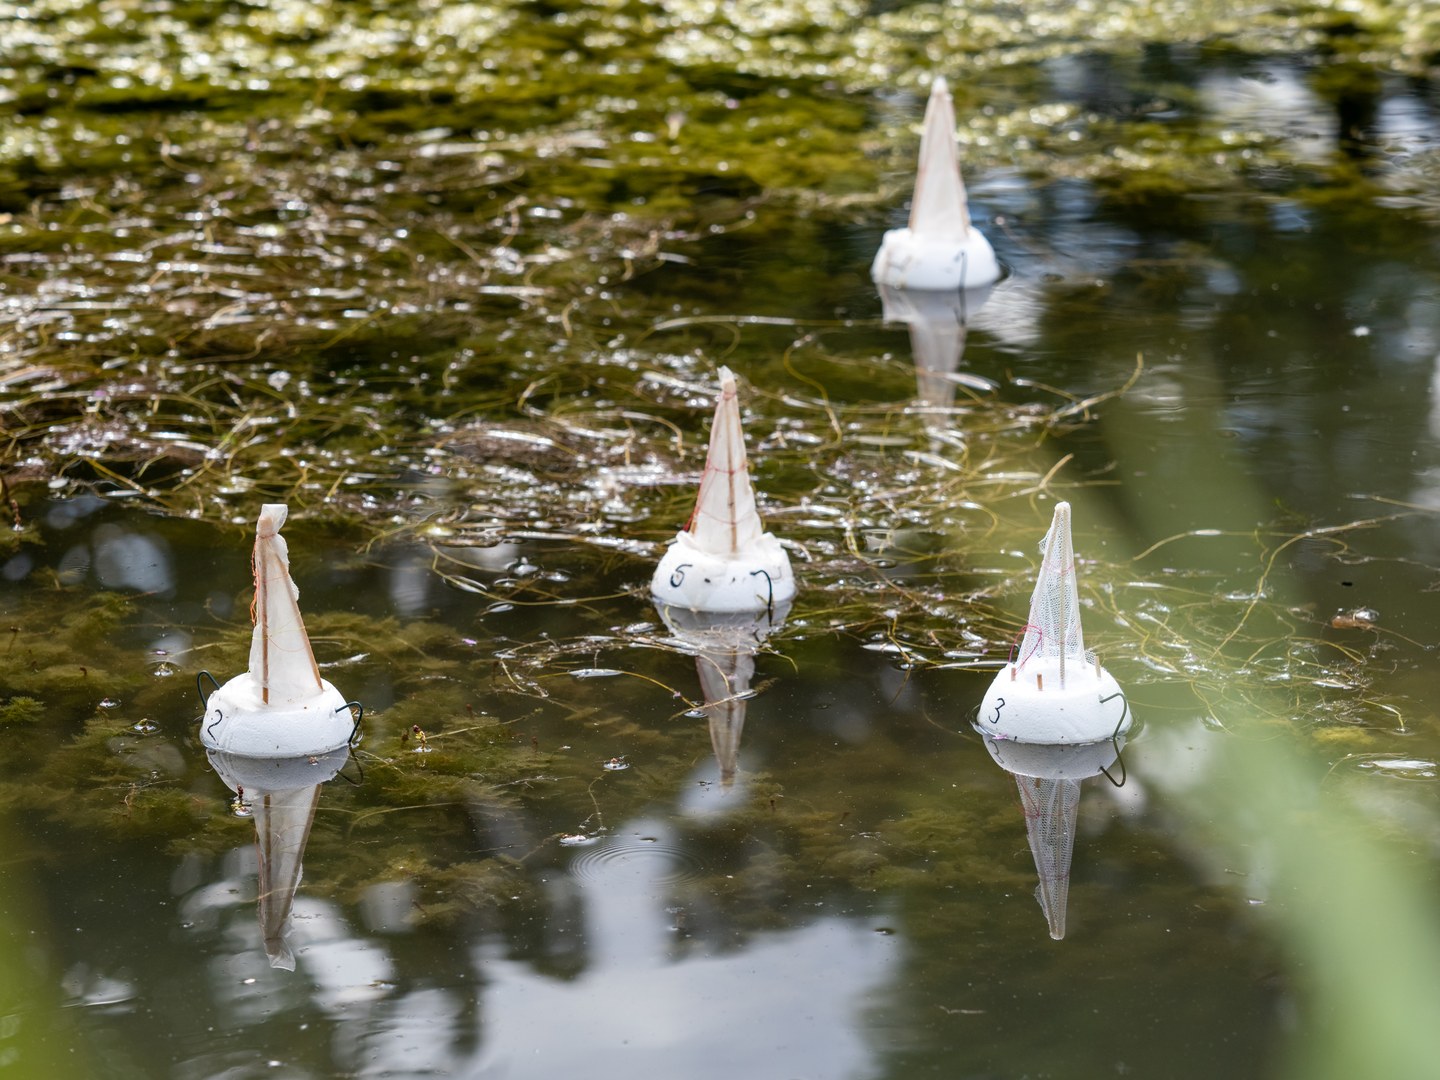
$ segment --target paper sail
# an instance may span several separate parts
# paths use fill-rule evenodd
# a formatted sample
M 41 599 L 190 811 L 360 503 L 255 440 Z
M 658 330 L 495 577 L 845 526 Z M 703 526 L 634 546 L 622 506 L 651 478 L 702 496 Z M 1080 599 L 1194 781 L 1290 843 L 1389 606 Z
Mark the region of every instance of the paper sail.
M 794 597 L 795 583 L 787 554 L 776 538 L 762 528 L 749 476 L 735 380 L 728 368 L 720 368 L 721 389 L 714 415 L 706 464 L 690 521 L 668 548 L 652 578 L 651 590 L 658 603 L 699 611 L 720 612 L 766 611 Z
M 783 625 L 790 606 L 788 602 L 777 605 L 773 612 L 715 613 L 672 608 L 656 602 L 662 618 L 675 637 L 693 650 L 722 793 L 733 789 L 738 771 L 738 757 L 755 666 L 753 658 L 765 639 Z
M 299 610 L 298 590 L 290 576 L 287 544 L 279 531 L 286 519 L 287 509 L 283 504 L 267 504 L 261 509 L 252 557 L 255 591 L 252 609 L 253 628 L 249 671 L 233 678 L 209 696 L 201 726 L 201 742 L 208 748 L 254 757 L 283 757 L 323 754 L 347 745 L 356 725 L 344 697 L 320 675 Z
M 1065 936 L 1069 885 L 1082 780 L 1112 766 L 1123 748 L 1123 737 L 1095 744 L 1050 746 L 1002 741 L 986 735 L 985 743 L 995 761 L 1015 777 L 1025 818 L 1028 841 L 1038 874 L 1036 897 L 1047 919 L 1051 939 L 1060 940 Z
M 1069 503 L 1061 502 L 1055 508 L 1052 524 L 1041 545 L 1042 559 L 1023 639 L 1013 658 L 999 672 L 982 700 L 976 727 L 997 738 L 1044 744 L 1099 742 L 1128 730 L 1132 720 L 1127 699 L 1113 677 L 1084 646 L 1075 573 Z
M 970 221 L 967 198 L 959 166 L 953 105 L 946 81 L 938 76 L 932 84 L 924 119 L 916 181 L 908 227 L 887 231 L 870 270 L 876 284 L 915 290 L 950 290 L 975 288 L 991 284 L 1000 278 L 1000 268 L 990 243 Z
M 256 830 L 259 886 L 258 917 L 264 945 L 271 967 L 294 971 L 295 959 L 288 940 L 291 910 L 302 875 L 303 856 L 318 803 L 321 785 L 333 778 L 345 764 L 350 750 L 346 747 L 323 755 L 294 758 L 250 758 L 214 750 L 207 751 L 212 766 L 229 788 L 250 807 Z
M 884 321 L 904 323 L 908 325 L 917 382 L 917 398 L 924 405 L 939 409 L 947 409 L 954 405 L 958 373 L 966 342 L 968 321 L 989 298 L 992 288 L 987 286 L 970 290 L 929 292 L 897 289 L 880 285 Z

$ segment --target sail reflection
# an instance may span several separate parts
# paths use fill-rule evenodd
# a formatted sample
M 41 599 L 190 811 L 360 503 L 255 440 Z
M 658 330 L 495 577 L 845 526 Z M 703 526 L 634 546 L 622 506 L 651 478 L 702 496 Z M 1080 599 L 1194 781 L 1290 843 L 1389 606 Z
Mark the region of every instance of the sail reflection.
M 959 373 L 970 319 L 989 299 L 994 286 L 966 290 L 926 291 L 899 289 L 882 285 L 880 289 L 884 321 L 906 323 L 909 328 L 917 381 L 917 397 L 923 405 L 943 409 L 953 407 L 957 385 L 965 384 L 987 392 L 994 388 L 988 381 Z
M 272 967 L 293 971 L 296 962 L 288 941 L 292 905 L 301 879 L 303 855 L 318 804 L 321 785 L 336 776 L 349 757 L 348 746 L 323 755 L 294 758 L 252 758 L 216 750 L 206 751 L 211 765 L 222 780 L 252 812 L 256 830 L 259 880 L 258 917 L 265 949 Z
M 723 613 L 695 611 L 656 603 L 665 625 L 677 639 L 693 650 L 722 791 L 732 790 L 738 771 L 738 756 L 754 671 L 754 656 L 767 636 L 782 627 L 791 605 L 786 601 L 767 611 Z
M 1035 895 L 1046 917 L 1051 938 L 1060 941 L 1066 934 L 1066 917 L 1073 850 L 1082 780 L 1108 772 L 1120 757 L 1125 737 L 1089 744 L 1033 744 L 993 738 L 982 733 L 987 748 L 995 762 L 1015 777 L 1024 813 L 1029 844 L 1039 879 Z

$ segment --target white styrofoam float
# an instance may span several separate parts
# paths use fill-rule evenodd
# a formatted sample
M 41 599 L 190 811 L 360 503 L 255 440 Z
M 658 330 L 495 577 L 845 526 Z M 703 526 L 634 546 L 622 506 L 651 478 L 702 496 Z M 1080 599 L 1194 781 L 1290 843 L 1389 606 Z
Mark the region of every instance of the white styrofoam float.
M 248 671 L 231 679 L 209 695 L 201 725 L 201 741 L 207 748 L 246 757 L 285 758 L 324 754 L 348 745 L 356 724 L 345 697 L 320 675 L 299 610 L 298 591 L 290 576 L 287 544 L 279 534 L 288 513 L 284 504 L 265 504 L 261 509 L 252 559 L 256 591 L 252 612 L 254 626 Z
M 712 424 L 707 461 L 690 521 L 666 550 L 652 578 L 651 589 L 657 603 L 691 610 L 720 613 L 770 610 L 794 596 L 796 587 L 787 553 L 777 539 L 763 529 L 749 475 L 735 379 L 727 367 L 719 370 L 721 388 Z
M 872 279 L 879 285 L 918 290 L 948 290 L 978 288 L 995 282 L 1002 274 L 991 244 L 970 219 L 965 189 L 960 172 L 953 105 L 946 81 L 938 76 L 932 84 L 925 114 L 915 186 L 908 227 L 886 231 L 871 269 Z
M 1055 509 L 1052 524 L 1041 545 L 1042 563 L 1032 597 L 1029 618 L 1019 650 L 995 677 L 980 706 L 976 727 L 984 734 L 1000 739 L 1043 744 L 1090 743 L 1109 739 L 1129 729 L 1132 720 L 1127 701 L 1115 679 L 1083 645 L 1068 502 L 1060 502 Z

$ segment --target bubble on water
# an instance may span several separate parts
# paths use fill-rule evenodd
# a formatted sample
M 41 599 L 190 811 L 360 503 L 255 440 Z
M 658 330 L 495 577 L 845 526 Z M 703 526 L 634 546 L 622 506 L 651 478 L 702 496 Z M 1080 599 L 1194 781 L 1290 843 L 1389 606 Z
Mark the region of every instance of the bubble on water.
M 622 771 L 630 768 L 630 763 L 623 757 L 613 757 L 604 763 L 602 767 L 607 771 Z
M 159 730 L 159 725 L 148 718 L 142 718 L 131 725 L 131 730 L 138 734 L 147 735 L 151 734 Z
M 118 708 L 121 704 L 120 700 L 107 697 L 98 702 L 97 708 L 104 710 L 112 710 Z

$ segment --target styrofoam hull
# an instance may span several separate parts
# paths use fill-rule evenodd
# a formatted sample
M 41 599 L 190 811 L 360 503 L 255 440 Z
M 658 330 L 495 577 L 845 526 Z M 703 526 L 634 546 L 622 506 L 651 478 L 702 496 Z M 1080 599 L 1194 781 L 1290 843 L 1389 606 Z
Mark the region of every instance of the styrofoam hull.
M 664 554 L 652 578 L 651 588 L 653 596 L 661 604 L 704 612 L 725 613 L 766 611 L 793 598 L 797 588 L 787 553 L 773 534 L 766 533 L 731 557 L 714 555 L 695 546 L 689 534 L 682 530 Z
M 1049 744 L 1074 744 L 1102 742 L 1129 730 L 1132 720 L 1127 701 L 1114 677 L 1098 665 L 1069 662 L 1063 682 L 1058 659 L 1033 657 L 1020 668 L 1008 663 L 997 675 L 983 699 L 975 726 L 986 736 L 1019 742 Z
M 355 721 L 343 695 L 329 681 L 321 680 L 321 691 L 297 703 L 269 705 L 263 702 L 258 682 L 249 671 L 233 678 L 209 696 L 201 726 L 201 741 L 207 749 L 253 758 L 292 758 L 326 754 L 349 744 Z
M 926 291 L 972 289 L 991 285 L 1001 277 L 1001 269 L 989 240 L 972 225 L 962 237 L 923 237 L 908 227 L 886 231 L 871 268 L 871 277 L 877 284 L 893 288 Z

